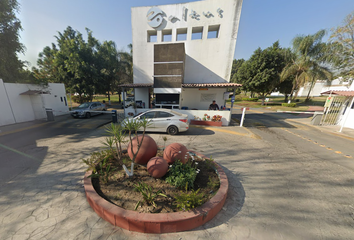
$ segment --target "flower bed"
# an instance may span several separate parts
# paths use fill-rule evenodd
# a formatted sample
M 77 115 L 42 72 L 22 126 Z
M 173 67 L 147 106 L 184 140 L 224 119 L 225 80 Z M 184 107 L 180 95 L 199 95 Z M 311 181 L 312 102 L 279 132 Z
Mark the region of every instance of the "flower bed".
M 190 123 L 192 125 L 201 125 L 212 126 L 216 126 L 220 127 L 222 126 L 222 122 L 221 121 L 217 122 L 212 121 L 196 120 L 191 120 Z
M 142 213 L 130 210 L 126 210 L 108 201 L 98 194 L 92 183 L 92 179 L 88 177 L 92 174 L 91 170 L 86 172 L 84 180 L 84 184 L 87 200 L 96 213 L 105 220 L 116 226 L 118 226 L 128 230 L 147 233 L 164 233 L 184 231 L 192 229 L 202 225 L 213 218 L 221 209 L 226 199 L 228 188 L 228 181 L 226 175 L 220 166 L 215 163 L 216 171 L 219 177 L 220 183 L 219 189 L 215 195 L 201 206 L 188 211 L 184 211 L 168 213 Z M 202 155 L 196 153 L 197 155 L 202 156 Z

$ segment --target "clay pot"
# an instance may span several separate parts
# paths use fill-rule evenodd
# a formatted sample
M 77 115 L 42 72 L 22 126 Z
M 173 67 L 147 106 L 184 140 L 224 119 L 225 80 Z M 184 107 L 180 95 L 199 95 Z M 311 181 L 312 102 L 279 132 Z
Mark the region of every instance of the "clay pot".
M 164 152 L 163 157 L 167 162 L 169 164 L 173 164 L 176 160 L 180 160 L 182 163 L 186 163 L 188 159 L 188 157 L 187 148 L 183 145 L 179 143 L 172 143 L 165 148 Z
M 143 165 L 147 164 L 148 161 L 152 158 L 156 156 L 157 152 L 157 145 L 155 141 L 150 136 L 146 135 L 145 135 L 142 143 L 138 153 L 135 159 L 135 163 L 137 163 Z M 132 139 L 133 147 L 133 152 L 136 152 L 137 148 L 137 141 L 136 137 Z M 130 158 L 133 159 L 133 154 L 131 151 L 131 142 L 129 142 L 127 150 Z M 142 134 L 138 136 L 139 142 L 140 142 L 142 138 Z
M 166 160 L 161 157 L 152 157 L 147 164 L 147 169 L 150 175 L 155 178 L 160 178 L 164 176 L 167 172 L 168 170 L 168 166 L 169 166 Z

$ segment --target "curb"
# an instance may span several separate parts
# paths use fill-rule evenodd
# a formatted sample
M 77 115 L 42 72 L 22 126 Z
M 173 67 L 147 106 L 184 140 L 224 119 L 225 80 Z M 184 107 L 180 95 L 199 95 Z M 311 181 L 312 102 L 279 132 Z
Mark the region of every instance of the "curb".
M 109 202 L 98 195 L 93 186 L 90 178 L 87 177 L 91 174 L 91 171 L 86 172 L 84 179 L 84 186 L 87 199 L 88 202 L 92 208 L 101 218 L 115 226 L 117 226 L 132 231 L 147 233 L 168 233 L 185 231 L 193 229 L 204 224 L 213 218 L 222 208 L 226 200 L 228 189 L 228 180 L 226 175 L 220 165 L 216 163 L 217 172 L 220 180 L 220 187 L 215 196 L 201 206 L 186 212 L 162 213 L 141 213 L 134 211 L 121 208 Z M 190 151 L 202 157 L 207 158 L 206 157 L 193 151 Z

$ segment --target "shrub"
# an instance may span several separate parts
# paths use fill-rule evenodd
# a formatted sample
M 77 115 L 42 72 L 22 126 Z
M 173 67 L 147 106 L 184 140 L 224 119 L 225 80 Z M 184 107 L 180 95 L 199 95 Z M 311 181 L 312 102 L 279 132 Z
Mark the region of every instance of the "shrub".
M 295 103 L 282 103 L 282 106 L 285 107 L 297 107 L 297 104 Z
M 134 190 L 141 193 L 145 202 L 149 205 L 154 205 L 152 206 L 156 207 L 155 199 L 159 196 L 167 197 L 166 195 L 161 193 L 161 190 L 158 190 L 155 194 L 152 190 L 152 187 L 143 182 L 138 182 L 138 184 L 134 185 Z M 135 211 L 141 202 L 139 200 L 135 207 Z
M 258 100 L 258 98 L 242 98 L 242 101 L 250 101 L 257 102 Z
M 80 103 L 80 104 L 84 102 L 88 102 L 91 101 L 91 97 L 89 96 L 82 96 L 81 99 L 81 103 L 79 97 L 80 96 L 75 95 L 71 97 L 72 101 L 77 102 L 75 103 Z
M 185 192 L 181 192 L 178 194 L 177 194 L 174 196 L 176 204 L 177 204 L 177 208 L 182 211 L 187 211 L 191 209 L 195 208 L 203 204 L 204 200 L 203 202 L 204 197 L 203 194 L 199 193 L 200 188 L 196 191 L 193 190 L 189 193 Z M 186 192 L 187 190 L 187 184 L 186 186 Z
M 184 164 L 179 160 L 178 160 L 171 166 L 166 178 L 166 182 L 176 187 L 177 188 L 181 189 L 186 186 L 187 188 L 188 189 L 193 188 L 195 179 L 196 179 L 197 173 L 198 172 L 195 167 L 194 168 L 190 162 L 188 162 Z

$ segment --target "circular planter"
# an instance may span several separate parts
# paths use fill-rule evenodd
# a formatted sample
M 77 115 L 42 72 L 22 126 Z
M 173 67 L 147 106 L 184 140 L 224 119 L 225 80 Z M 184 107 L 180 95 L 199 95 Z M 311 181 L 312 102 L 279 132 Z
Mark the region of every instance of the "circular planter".
M 220 187 L 215 196 L 201 206 L 186 212 L 162 213 L 141 213 L 134 211 L 126 210 L 111 203 L 99 196 L 95 190 L 92 184 L 91 178 L 87 178 L 91 173 L 91 171 L 86 172 L 84 179 L 84 186 L 88 203 L 99 216 L 113 225 L 132 231 L 147 233 L 167 233 L 184 231 L 193 229 L 204 224 L 210 220 L 220 211 L 224 204 L 227 196 L 228 186 L 228 180 L 226 174 L 219 165 L 215 162 L 220 181 Z M 206 158 L 206 157 L 193 151 L 189 151 L 201 157 Z

